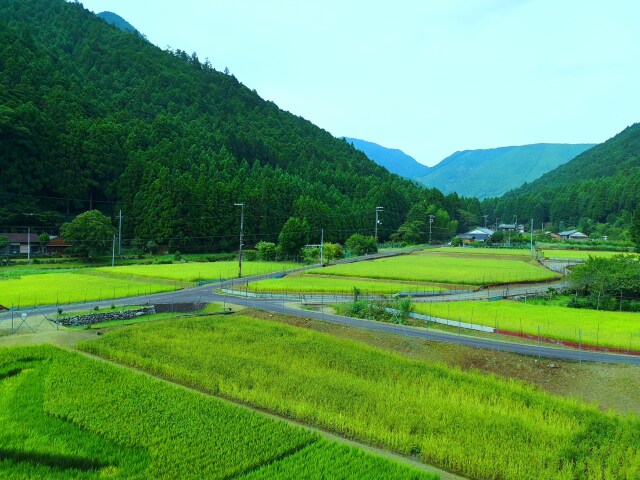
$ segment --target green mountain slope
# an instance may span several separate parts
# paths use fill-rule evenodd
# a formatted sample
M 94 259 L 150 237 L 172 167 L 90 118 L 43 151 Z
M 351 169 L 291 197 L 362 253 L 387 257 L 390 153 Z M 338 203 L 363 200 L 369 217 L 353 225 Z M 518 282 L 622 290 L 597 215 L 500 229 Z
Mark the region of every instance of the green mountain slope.
M 471 150 L 454 153 L 432 168 L 424 175 L 415 179 L 427 186 L 437 188 L 446 193 L 456 192 L 461 195 L 472 196 L 482 199 L 487 197 L 498 196 L 527 182 L 532 181 L 594 146 L 590 144 L 571 145 L 567 144 L 536 144 L 529 145 L 480 150 Z
M 544 175 L 536 181 L 509 192 L 501 198 L 489 199 L 483 202 L 483 208 L 489 216 L 508 219 L 515 215 L 521 218 L 534 218 L 534 222 L 551 221 L 558 225 L 561 221 L 568 225 L 575 225 L 582 219 L 589 219 L 596 222 L 610 222 L 621 215 L 630 217 L 630 213 L 640 201 L 640 124 L 634 124 L 609 140 L 586 151 L 571 161 Z
M 384 167 L 391 172 L 410 179 L 426 174 L 430 170 L 429 167 L 418 162 L 412 157 L 397 149 L 390 149 L 371 142 L 366 141 L 353 138 L 344 137 L 348 144 L 352 144 L 356 149 L 365 153 L 367 157 Z
M 234 202 L 245 202 L 246 245 L 275 238 L 290 214 L 308 217 L 315 242 L 324 228 L 325 240 L 342 241 L 354 232 L 373 234 L 376 206 L 385 206 L 379 237 L 383 240 L 403 222 L 411 205 L 423 197 L 423 189 L 381 168 L 350 145 L 301 118 L 284 111 L 240 83 L 234 76 L 217 72 L 194 53 L 163 51 L 141 38 L 118 31 L 77 4 L 58 0 L 3 0 L 0 8 L 0 225 L 56 226 L 80 212 L 96 207 L 111 216 L 123 209 L 125 240 L 152 241 L 184 251 L 202 248 L 235 248 L 239 226 L 239 211 Z

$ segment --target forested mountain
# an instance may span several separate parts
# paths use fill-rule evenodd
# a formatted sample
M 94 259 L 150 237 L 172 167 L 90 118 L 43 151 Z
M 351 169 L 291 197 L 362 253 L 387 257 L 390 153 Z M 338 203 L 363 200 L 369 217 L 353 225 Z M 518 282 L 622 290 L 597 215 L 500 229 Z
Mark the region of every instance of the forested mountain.
M 556 226 L 562 222 L 566 225 L 574 225 L 586 222 L 612 223 L 618 217 L 630 219 L 632 211 L 640 201 L 640 124 L 634 124 L 607 141 L 588 150 L 569 162 L 546 174 L 534 182 L 525 185 L 508 193 L 501 198 L 486 199 L 483 203 L 483 210 L 493 218 L 511 219 L 515 214 L 520 218 L 534 218 L 536 224 L 543 221 L 553 221 Z
M 0 8 L 0 225 L 55 226 L 92 207 L 113 216 L 122 208 L 125 240 L 151 241 L 184 251 L 202 248 L 228 249 L 235 247 L 241 210 L 233 203 L 245 202 L 246 245 L 275 238 L 290 215 L 308 217 L 314 242 L 324 228 L 325 240 L 342 241 L 353 232 L 373 234 L 376 205 L 384 207 L 379 237 L 384 240 L 404 222 L 411 205 L 424 201 L 435 202 L 454 216 L 478 217 L 480 203 L 423 189 L 387 171 L 342 140 L 263 99 L 230 75 L 215 71 L 209 63 L 183 51 L 163 51 L 138 36 L 123 33 L 84 9 L 81 4 L 57 0 L 2 0 Z
M 461 195 L 481 198 L 499 196 L 510 190 L 532 181 L 572 159 L 594 145 L 591 144 L 532 144 L 534 145 L 516 146 L 456 152 L 433 167 L 424 175 L 415 179 L 427 186 L 437 188 L 446 193 L 456 192 Z
M 366 141 L 353 138 L 344 137 L 348 144 L 352 144 L 356 149 L 365 153 L 367 157 L 384 167 L 391 172 L 410 179 L 426 174 L 429 170 L 429 167 L 418 162 L 412 157 L 397 149 L 390 149 L 371 142 Z
M 112 12 L 106 11 L 97 14 L 98 17 L 103 19 L 108 23 L 123 31 L 135 34 L 141 36 L 143 36 L 137 29 L 124 19 L 118 15 Z

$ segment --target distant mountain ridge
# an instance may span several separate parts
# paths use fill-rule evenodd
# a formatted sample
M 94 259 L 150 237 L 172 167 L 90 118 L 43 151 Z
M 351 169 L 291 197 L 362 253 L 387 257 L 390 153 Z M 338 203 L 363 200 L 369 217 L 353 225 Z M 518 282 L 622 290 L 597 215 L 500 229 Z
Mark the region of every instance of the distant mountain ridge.
M 343 137 L 345 141 L 364 153 L 369 158 L 378 164 L 384 167 L 391 172 L 410 179 L 426 174 L 430 169 L 429 167 L 420 163 L 410 156 L 398 149 L 390 149 L 382 146 L 375 143 L 353 138 Z
M 483 203 L 483 211 L 492 217 L 511 218 L 516 215 L 521 218 L 533 218 L 536 223 L 549 221 L 574 225 L 585 219 L 601 223 L 614 221 L 619 217 L 626 226 L 630 223 L 631 213 L 640 202 L 640 122 L 627 128 L 607 141 L 592 148 L 533 182 L 507 193 L 501 198 L 486 199 Z
M 100 13 L 96 14 L 97 17 L 101 18 L 110 24 L 123 31 L 128 33 L 132 33 L 141 37 L 146 38 L 145 36 L 132 25 L 123 18 L 115 13 L 109 11 L 105 11 Z
M 481 199 L 500 196 L 507 192 L 524 184 L 535 180 L 546 173 L 571 160 L 588 149 L 592 148 L 595 144 L 533 144 L 531 145 L 502 147 L 490 149 L 468 150 L 454 153 L 433 167 L 424 175 L 414 178 L 419 182 L 429 187 L 440 189 L 444 193 L 456 193 Z

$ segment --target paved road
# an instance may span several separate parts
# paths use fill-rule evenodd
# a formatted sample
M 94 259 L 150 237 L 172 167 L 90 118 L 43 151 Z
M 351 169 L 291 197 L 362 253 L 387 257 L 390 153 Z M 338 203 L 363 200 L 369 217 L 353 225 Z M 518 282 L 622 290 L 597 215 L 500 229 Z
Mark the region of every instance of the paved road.
M 303 310 L 286 305 L 284 299 L 264 299 L 240 297 L 216 293 L 219 288 L 232 286 L 230 281 L 170 292 L 123 299 L 119 299 L 118 303 L 124 302 L 134 305 L 151 304 L 155 303 L 208 302 L 229 303 L 272 312 L 319 320 L 354 327 L 406 336 L 413 338 L 451 343 L 477 348 L 516 353 L 531 356 L 537 356 L 542 358 L 609 363 L 624 363 L 640 365 L 640 357 L 636 356 L 543 346 L 527 345 L 434 331 L 424 328 L 418 328 L 340 316 L 319 312 Z M 453 295 L 441 295 L 415 300 L 420 301 L 442 301 L 483 299 L 506 295 L 510 296 L 536 292 L 546 292 L 551 285 L 557 288 L 563 284 L 558 282 L 550 284 L 529 285 L 491 288 L 475 292 Z M 90 306 L 109 307 L 114 301 L 106 301 L 64 306 L 65 311 L 85 310 Z M 56 314 L 56 307 L 47 307 L 36 310 L 41 314 Z M 244 280 L 249 281 L 281 275 L 281 272 Z M 0 321 L 10 318 L 11 313 L 2 313 L 0 317 Z
M 340 316 L 322 312 L 303 310 L 289 306 L 281 300 L 246 298 L 220 294 L 213 291 L 219 288 L 220 284 L 215 284 L 165 293 L 128 298 L 126 302 L 135 305 L 159 303 L 174 303 L 204 301 L 239 305 L 271 312 L 319 320 L 359 328 L 389 333 L 418 339 L 457 344 L 477 348 L 508 352 L 550 359 L 611 363 L 623 363 L 640 365 L 640 357 L 635 356 L 561 348 L 547 346 L 527 345 L 434 331 L 424 328 L 418 328 Z M 87 304 L 65 305 L 65 312 L 80 309 L 87 309 Z M 97 305 L 108 308 L 113 301 L 90 302 L 91 306 Z M 41 313 L 54 314 L 56 308 L 45 308 L 37 310 Z

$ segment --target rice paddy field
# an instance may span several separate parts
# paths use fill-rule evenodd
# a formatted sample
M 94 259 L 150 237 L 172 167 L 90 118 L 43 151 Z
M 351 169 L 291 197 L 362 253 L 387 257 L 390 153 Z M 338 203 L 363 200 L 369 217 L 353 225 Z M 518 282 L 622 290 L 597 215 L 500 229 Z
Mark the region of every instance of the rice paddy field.
M 32 265 L 0 270 L 0 306 L 19 308 L 107 300 L 165 292 L 192 286 L 196 281 L 235 278 L 238 273 L 238 262 L 195 262 L 189 263 L 90 268 L 62 269 L 55 271 Z M 300 267 L 298 263 L 272 262 L 243 262 L 243 276 L 265 274 Z
M 435 475 L 413 469 L 349 446 L 322 439 L 318 434 L 214 398 L 151 378 L 146 375 L 50 346 L 0 348 L 0 477 L 7 479 L 175 479 L 293 479 L 297 478 L 392 479 L 436 479 Z
M 502 300 L 493 302 L 479 301 L 436 303 L 414 303 L 415 312 L 432 316 L 492 327 L 500 330 L 537 336 L 539 327 L 541 337 L 594 346 L 640 351 L 640 314 L 633 312 L 618 312 L 577 309 L 556 305 L 527 304 L 521 301 Z
M 222 261 L 220 262 L 198 262 L 171 264 L 147 265 L 136 265 L 98 268 L 97 271 L 107 272 L 111 274 L 172 280 L 187 282 L 196 282 L 206 280 L 221 280 L 234 278 L 238 277 L 238 261 Z M 247 262 L 242 263 L 243 277 L 273 273 L 291 269 L 300 268 L 302 264 L 289 262 Z
M 333 266 L 307 271 L 311 274 L 326 275 L 421 282 L 477 285 L 543 281 L 555 279 L 559 277 L 556 273 L 546 269 L 527 257 L 517 256 L 463 255 L 459 253 L 427 252 Z
M 143 295 L 174 290 L 183 286 L 175 283 L 129 277 L 115 277 L 101 274 L 97 274 L 89 269 L 79 269 L 53 273 L 39 273 L 33 270 L 30 274 L 6 278 L 0 277 L 0 304 L 8 308 L 27 308 L 37 306 L 62 304 L 101 300 L 117 299 L 123 297 Z
M 378 295 L 395 294 L 401 292 L 440 292 L 448 289 L 444 286 L 424 283 L 381 281 L 359 278 L 345 278 L 333 276 L 326 276 L 303 274 L 292 274 L 279 279 L 271 279 L 253 282 L 248 285 L 248 290 L 257 293 L 323 293 L 352 295 L 355 288 L 359 289 L 363 295 Z
M 552 396 L 526 384 L 451 368 L 424 360 L 412 359 L 358 342 L 280 323 L 261 320 L 245 315 L 234 315 L 142 324 L 108 332 L 97 340 L 80 345 L 85 350 L 201 390 L 226 397 L 405 454 L 417 456 L 424 462 L 476 479 L 567 479 L 638 478 L 640 474 L 640 419 L 599 412 L 595 407 L 575 401 Z
M 473 247 L 441 247 L 427 250 L 429 252 L 451 254 L 476 255 L 505 256 L 511 256 L 530 257 L 530 249 L 501 248 Z
M 574 250 L 564 249 L 560 250 L 552 249 L 546 249 L 541 251 L 541 253 L 545 258 L 552 259 L 571 259 L 586 260 L 590 257 L 599 258 L 610 258 L 617 255 L 630 253 L 626 252 L 598 251 L 578 250 Z

